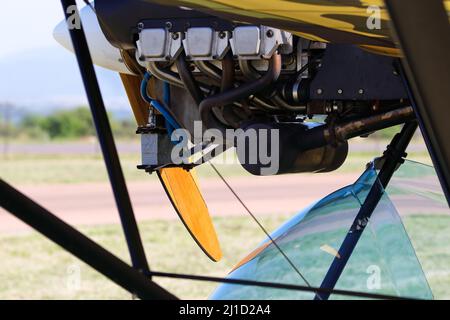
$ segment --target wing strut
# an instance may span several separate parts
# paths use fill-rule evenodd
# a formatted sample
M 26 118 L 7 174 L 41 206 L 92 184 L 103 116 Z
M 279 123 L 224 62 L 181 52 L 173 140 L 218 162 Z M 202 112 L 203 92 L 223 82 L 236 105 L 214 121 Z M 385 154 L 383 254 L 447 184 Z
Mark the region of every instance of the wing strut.
M 97 133 L 103 156 L 116 202 L 131 258 L 133 267 L 145 273 L 149 274 L 149 268 L 131 203 L 123 174 L 105 107 L 100 90 L 90 54 L 84 31 L 82 27 L 81 20 L 79 20 L 79 27 L 68 26 L 73 45 L 74 50 L 78 63 Z M 61 0 L 62 5 L 67 22 L 79 18 L 78 10 L 74 13 L 73 9 L 77 9 L 75 0 Z M 77 17 L 73 16 L 75 13 Z
M 338 252 L 340 257 L 335 257 L 320 287 L 323 289 L 333 289 L 338 281 L 361 236 L 364 231 L 366 226 L 383 195 L 384 191 L 398 166 L 403 163 L 406 149 L 410 142 L 418 126 L 416 120 L 405 124 L 401 132 L 396 134 L 384 153 L 384 162 L 377 179 L 374 183 L 352 224 Z M 327 300 L 330 295 L 329 291 L 328 293 L 317 293 L 314 300 Z
M 407 85 L 409 96 L 416 113 L 422 133 L 448 203 L 450 206 L 450 143 L 450 131 L 448 127 L 450 94 L 450 27 L 447 13 L 442 0 L 386 0 L 386 4 L 399 43 L 403 52 L 404 58 L 402 62 L 407 80 Z

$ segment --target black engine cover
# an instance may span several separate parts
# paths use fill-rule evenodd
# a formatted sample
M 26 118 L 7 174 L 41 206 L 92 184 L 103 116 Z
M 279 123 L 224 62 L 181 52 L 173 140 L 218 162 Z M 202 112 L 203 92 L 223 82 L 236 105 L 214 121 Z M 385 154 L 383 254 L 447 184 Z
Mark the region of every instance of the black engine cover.
M 329 44 L 326 49 L 319 70 L 310 85 L 310 93 L 309 98 L 313 100 L 390 100 L 407 99 L 408 95 L 406 91 L 402 80 L 396 71 L 395 63 L 397 58 L 378 55 L 365 51 L 353 45 L 339 44 Z

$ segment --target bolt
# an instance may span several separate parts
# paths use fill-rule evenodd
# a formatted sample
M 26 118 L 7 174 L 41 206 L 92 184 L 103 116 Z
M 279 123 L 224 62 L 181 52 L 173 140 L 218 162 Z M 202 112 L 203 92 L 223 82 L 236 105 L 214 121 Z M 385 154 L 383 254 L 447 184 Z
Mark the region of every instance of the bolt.
M 321 95 L 323 92 L 323 90 L 319 88 L 320 89 L 317 89 L 316 93 L 317 91 L 317 94 Z
M 226 32 L 222 31 L 220 32 L 219 33 L 219 37 L 220 39 L 224 39 L 226 36 Z
M 179 38 L 179 34 L 177 33 L 172 33 L 172 38 L 173 40 L 177 40 Z
M 138 23 L 138 26 L 137 26 L 139 30 L 145 29 L 144 28 L 144 23 L 140 22 L 142 23 Z
M 363 89 L 359 89 L 358 92 L 360 94 L 364 94 L 364 90 Z
M 166 28 L 170 30 L 172 27 L 172 23 L 169 21 L 165 23 Z
M 342 89 L 338 89 L 337 92 L 338 94 L 342 94 L 343 92 L 343 90 Z
M 268 31 L 267 29 L 266 36 L 270 38 L 273 37 L 274 33 L 273 30 L 269 29 Z

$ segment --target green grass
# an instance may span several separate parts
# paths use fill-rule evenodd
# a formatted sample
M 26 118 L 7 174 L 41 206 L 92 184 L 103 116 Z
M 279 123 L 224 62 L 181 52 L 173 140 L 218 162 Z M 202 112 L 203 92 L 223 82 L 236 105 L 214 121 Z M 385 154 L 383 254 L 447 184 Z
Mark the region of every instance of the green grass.
M 438 216 L 432 216 L 418 215 L 405 218 L 405 225 L 408 233 L 411 239 L 417 255 L 425 272 L 427 279 L 436 299 L 450 299 L 450 245 L 450 216 L 446 215 Z
M 0 235 L 0 299 L 131 299 L 129 294 L 78 260 L 38 234 L 28 233 L 20 235 Z M 141 223 L 140 227 L 149 261 L 153 270 L 217 276 L 225 276 L 229 270 L 264 238 L 263 234 L 248 217 L 228 217 L 214 219 L 222 245 L 224 259 L 218 263 L 212 262 L 204 256 L 187 234 L 179 221 L 152 220 Z M 411 216 L 405 218 L 405 223 L 431 286 L 437 299 L 450 298 L 450 246 L 450 216 Z M 81 230 L 126 261 L 129 261 L 120 226 L 106 226 L 82 227 Z M 157 279 L 157 282 L 181 298 L 206 299 L 217 284 L 183 280 Z M 273 230 L 289 217 L 277 215 L 261 218 L 262 222 L 268 230 Z M 70 272 L 74 266 L 80 270 L 80 286 L 77 291 L 68 286 L 72 277 Z
M 13 183 L 28 184 L 67 183 L 76 183 L 105 182 L 108 178 L 106 169 L 103 160 L 101 156 L 79 155 L 59 155 L 55 156 L 49 155 L 34 155 L 30 156 L 18 155 L 12 155 L 8 159 L 0 161 L 0 176 L 4 179 Z M 132 155 L 121 155 L 121 162 L 124 173 L 129 180 L 139 180 L 148 179 L 148 175 L 136 168 L 139 163 L 139 157 Z
M 0 235 L 1 248 L 0 253 L 0 299 L 23 299 L 129 299 L 130 295 L 95 271 L 38 234 L 33 233 L 20 235 Z M 264 238 L 263 234 L 248 217 L 234 218 L 216 218 L 215 223 L 222 244 L 224 257 L 221 262 L 215 263 L 208 259 L 195 244 L 179 221 L 152 220 L 141 224 L 140 228 L 149 262 L 153 270 L 219 276 L 225 276 L 229 270 L 256 246 Z M 81 230 L 93 239 L 116 254 L 124 260 L 129 262 L 125 241 L 119 226 L 110 225 L 108 226 L 82 227 Z M 159 283 L 179 297 L 197 299 L 207 298 L 217 284 L 211 283 L 201 283 L 182 280 L 156 279 Z M 70 279 L 70 269 L 73 265 L 81 270 L 81 286 L 79 291 L 69 290 L 67 284 Z M 265 226 L 271 231 L 287 218 L 277 216 L 262 219 Z
M 10 155 L 8 158 L 0 160 L 0 177 L 9 182 L 17 184 L 78 183 L 99 182 L 104 182 L 108 181 L 106 169 L 102 158 L 98 155 Z M 128 181 L 144 181 L 150 179 L 156 179 L 155 175 L 150 175 L 136 168 L 140 161 L 140 155 L 121 154 L 121 163 L 124 174 Z M 358 153 L 351 153 L 342 167 L 337 170 L 336 173 L 346 173 L 361 172 L 365 169 L 365 164 L 380 154 L 373 152 L 360 152 Z M 236 176 L 249 175 L 240 165 L 236 164 L 218 164 L 217 166 L 224 175 L 231 176 Z M 196 168 L 200 177 L 204 178 L 215 177 L 215 172 L 206 164 Z M 411 153 L 410 158 L 421 162 L 430 163 L 429 156 L 425 153 Z

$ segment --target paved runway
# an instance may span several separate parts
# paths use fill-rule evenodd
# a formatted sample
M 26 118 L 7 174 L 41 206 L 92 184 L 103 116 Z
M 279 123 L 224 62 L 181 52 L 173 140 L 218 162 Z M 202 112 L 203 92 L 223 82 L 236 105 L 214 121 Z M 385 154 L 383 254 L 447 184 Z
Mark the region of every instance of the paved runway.
M 272 214 L 293 214 L 315 201 L 338 189 L 354 182 L 358 177 L 357 173 L 349 174 L 303 174 L 266 177 L 231 177 L 226 179 L 245 203 L 256 216 Z M 73 225 L 115 224 L 120 222 L 110 186 L 106 183 L 90 183 L 88 184 L 61 184 L 57 185 L 17 186 L 20 190 L 65 221 Z M 165 219 L 177 219 L 177 215 L 173 209 L 161 185 L 154 179 L 147 182 L 129 182 L 128 186 L 137 219 L 141 221 L 154 218 Z M 221 180 L 213 178 L 205 178 L 200 180 L 200 185 L 206 202 L 210 211 L 213 216 L 226 216 L 247 215 L 244 209 L 234 197 Z M 448 214 L 448 207 L 427 201 L 413 195 L 399 194 L 392 198 L 396 206 L 401 208 L 400 214 L 422 213 Z M 0 233 L 10 233 L 28 231 L 28 227 L 5 211 L 0 208 Z
M 300 174 L 294 175 L 267 177 L 232 177 L 227 179 L 232 186 L 250 209 L 257 215 L 278 214 L 290 214 L 298 211 L 312 202 L 319 199 L 337 189 L 353 182 L 358 174 L 323 175 Z M 65 184 L 57 185 L 17 186 L 21 191 L 64 220 L 73 225 L 85 225 L 115 223 L 120 223 L 110 187 L 108 183 L 91 183 L 89 184 Z M 148 182 L 130 182 L 128 185 L 134 208 L 138 220 L 144 220 L 153 218 L 170 219 L 178 218 L 163 189 L 159 183 L 153 180 Z M 203 194 L 212 215 L 218 216 L 237 215 L 246 215 L 245 211 L 222 182 L 218 179 L 208 178 L 200 181 Z M 14 232 L 28 229 L 24 224 L 0 208 L 0 232 Z

